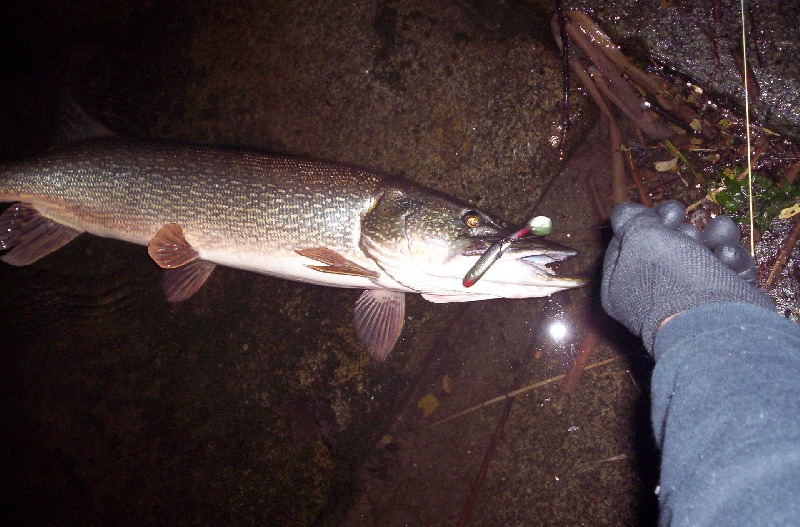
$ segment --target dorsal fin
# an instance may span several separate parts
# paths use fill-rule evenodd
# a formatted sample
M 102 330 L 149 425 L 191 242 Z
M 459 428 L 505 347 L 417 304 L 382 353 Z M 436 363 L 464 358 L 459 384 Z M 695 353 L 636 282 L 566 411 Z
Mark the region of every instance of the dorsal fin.
M 110 129 L 90 116 L 72 99 L 64 92 L 57 93 L 58 115 L 56 134 L 56 143 L 60 145 L 81 141 L 93 138 L 111 136 L 115 135 Z

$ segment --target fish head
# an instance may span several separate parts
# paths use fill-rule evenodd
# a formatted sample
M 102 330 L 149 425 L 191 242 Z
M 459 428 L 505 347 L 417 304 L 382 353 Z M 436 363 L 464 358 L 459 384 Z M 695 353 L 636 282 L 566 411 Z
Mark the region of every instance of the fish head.
M 375 205 L 362 219 L 360 247 L 393 280 L 424 295 L 427 299 L 437 302 L 467 301 L 494 298 L 521 298 L 546 296 L 561 290 L 585 285 L 586 281 L 583 277 L 558 276 L 548 265 L 574 256 L 578 253 L 571 248 L 532 235 L 514 242 L 475 285 L 469 288 L 463 287 L 463 279 L 484 252 L 515 230 L 512 226 L 496 216 L 443 194 L 422 187 L 397 185 L 387 189 Z

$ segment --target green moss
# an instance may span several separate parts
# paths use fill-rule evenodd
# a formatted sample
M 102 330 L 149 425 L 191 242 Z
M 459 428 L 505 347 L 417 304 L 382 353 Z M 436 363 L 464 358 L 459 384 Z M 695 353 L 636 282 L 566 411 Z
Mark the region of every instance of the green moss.
M 754 171 L 752 177 L 752 182 L 754 217 L 755 226 L 763 231 L 782 209 L 786 208 L 796 203 L 800 197 L 800 187 L 796 183 L 790 184 L 784 182 L 778 184 Z M 738 220 L 749 217 L 749 188 L 746 168 L 739 166 L 723 169 L 720 175 L 720 179 L 716 182 L 716 189 L 708 193 L 711 199 L 721 206 L 725 213 Z

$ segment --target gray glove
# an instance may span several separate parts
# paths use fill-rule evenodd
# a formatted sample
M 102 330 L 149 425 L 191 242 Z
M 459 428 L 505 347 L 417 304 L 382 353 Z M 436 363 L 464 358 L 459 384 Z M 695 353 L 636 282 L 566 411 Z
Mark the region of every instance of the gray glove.
M 690 224 L 685 224 L 685 208 L 680 202 L 672 200 L 660 204 L 652 209 L 636 203 L 622 203 L 612 211 L 611 224 L 615 234 L 605 254 L 601 295 L 604 309 L 633 333 L 642 337 L 646 347 L 651 353 L 656 333 L 661 323 L 671 315 L 707 303 L 737 301 L 747 302 L 772 309 L 774 304 L 767 295 L 755 285 L 755 263 L 751 255 L 738 243 L 739 229 L 728 216 L 713 218 L 702 233 Z

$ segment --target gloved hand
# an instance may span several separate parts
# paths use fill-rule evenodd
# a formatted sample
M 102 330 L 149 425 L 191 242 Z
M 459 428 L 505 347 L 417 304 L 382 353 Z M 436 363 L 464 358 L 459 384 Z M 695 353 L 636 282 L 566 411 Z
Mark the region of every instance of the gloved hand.
M 728 216 L 713 218 L 702 233 L 693 226 L 685 223 L 685 208 L 680 202 L 672 200 L 660 204 L 651 209 L 636 203 L 622 203 L 612 211 L 611 222 L 614 234 L 605 255 L 601 288 L 602 304 L 607 312 L 635 334 L 641 336 L 647 349 L 651 352 L 656 333 L 664 320 L 674 314 L 704 304 L 715 302 L 743 301 L 773 309 L 772 300 L 755 285 L 755 263 L 751 255 L 738 243 L 739 229 Z

